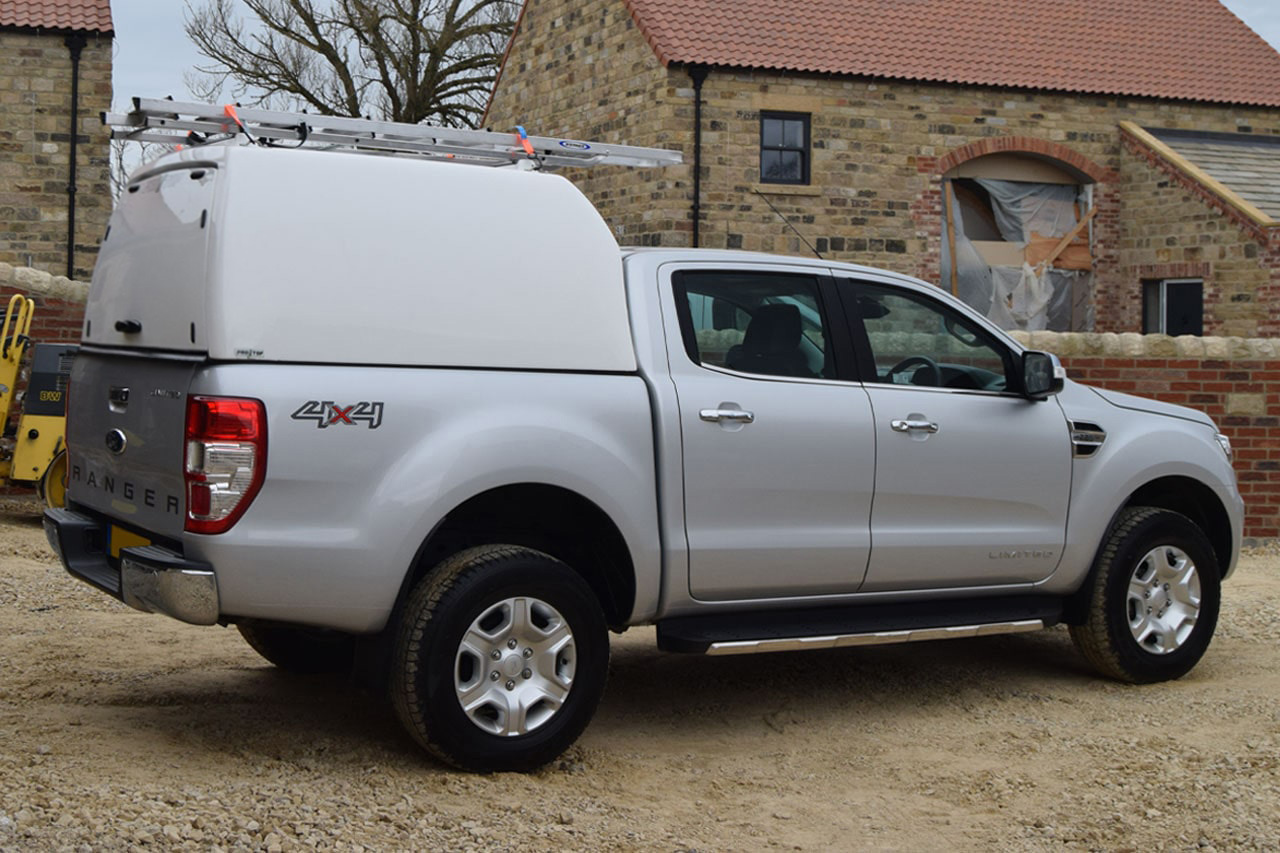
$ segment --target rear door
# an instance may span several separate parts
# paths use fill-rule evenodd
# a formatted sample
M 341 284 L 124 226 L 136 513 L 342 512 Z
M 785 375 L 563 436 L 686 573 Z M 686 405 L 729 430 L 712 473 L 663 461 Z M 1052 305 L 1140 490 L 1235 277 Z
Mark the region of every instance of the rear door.
M 1033 582 L 1047 577 L 1058 564 L 1064 542 L 1071 481 L 1071 446 L 1066 420 L 1055 398 L 1033 402 L 1020 394 L 1019 357 L 1009 346 L 960 311 L 920 289 L 866 281 L 841 280 L 839 286 L 873 413 L 877 452 L 875 498 L 871 521 L 873 548 L 864 591 L 954 587 Z
M 679 335 L 668 322 L 668 355 L 680 409 L 691 596 L 705 601 L 844 593 L 856 590 L 862 581 L 870 551 L 869 526 L 875 459 L 870 405 L 865 391 L 856 383 L 840 381 L 832 329 L 832 295 L 826 282 L 806 268 L 749 267 L 682 270 L 663 280 L 678 313 Z
M 206 350 L 205 312 L 209 246 L 218 169 L 211 163 L 193 162 L 142 175 L 130 183 L 111 219 L 94 268 L 93 284 L 86 307 L 84 344 L 188 352 Z

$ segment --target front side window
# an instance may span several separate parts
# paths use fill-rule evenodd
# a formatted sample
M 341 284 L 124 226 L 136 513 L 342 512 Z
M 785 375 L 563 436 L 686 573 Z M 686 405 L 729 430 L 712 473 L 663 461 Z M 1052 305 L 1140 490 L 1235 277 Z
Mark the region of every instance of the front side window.
M 810 179 L 809 158 L 810 116 L 804 113 L 791 113 L 762 111 L 760 115 L 761 127 L 760 166 L 760 180 L 765 183 L 808 184 Z
M 1199 279 L 1166 279 L 1143 281 L 1143 310 L 1144 318 L 1143 331 L 1147 334 L 1161 333 L 1173 336 L 1203 334 L 1203 281 Z
M 852 322 L 862 324 L 874 369 L 864 369 L 864 379 L 868 382 L 995 392 L 1012 390 L 1013 363 L 1009 350 L 967 317 L 920 294 L 867 284 L 858 283 L 846 292 L 851 294 Z
M 802 378 L 835 377 L 835 369 L 830 350 L 826 316 L 816 279 L 812 276 L 739 271 L 683 272 L 674 277 L 686 352 L 695 363 L 744 373 Z

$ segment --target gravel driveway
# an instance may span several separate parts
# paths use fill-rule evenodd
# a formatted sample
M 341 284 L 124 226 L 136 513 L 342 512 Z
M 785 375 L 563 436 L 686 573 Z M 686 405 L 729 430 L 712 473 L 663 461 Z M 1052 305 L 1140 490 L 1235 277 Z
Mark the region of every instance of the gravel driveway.
M 648 629 L 615 638 L 611 680 L 599 713 L 577 746 L 555 765 L 532 775 L 471 776 L 443 768 L 419 752 L 378 697 L 333 678 L 286 676 L 259 659 L 232 629 L 194 627 L 134 612 L 66 576 L 48 550 L 35 513 L 14 504 L 0 524 L 0 850 L 220 849 L 225 850 L 740 850 L 781 849 L 990 850 L 1280 850 L 1280 550 L 1252 551 L 1227 587 L 1218 637 L 1200 666 L 1179 682 L 1138 688 L 1096 679 L 1076 654 L 1064 630 L 905 646 L 713 659 L 660 654 Z

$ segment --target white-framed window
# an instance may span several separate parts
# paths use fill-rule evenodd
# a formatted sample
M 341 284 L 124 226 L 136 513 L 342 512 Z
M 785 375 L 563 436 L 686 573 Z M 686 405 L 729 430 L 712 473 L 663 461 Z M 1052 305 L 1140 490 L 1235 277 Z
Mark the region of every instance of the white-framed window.
M 1168 278 L 1143 281 L 1143 332 L 1149 334 L 1160 333 L 1172 335 L 1203 335 L 1203 280 L 1199 278 Z

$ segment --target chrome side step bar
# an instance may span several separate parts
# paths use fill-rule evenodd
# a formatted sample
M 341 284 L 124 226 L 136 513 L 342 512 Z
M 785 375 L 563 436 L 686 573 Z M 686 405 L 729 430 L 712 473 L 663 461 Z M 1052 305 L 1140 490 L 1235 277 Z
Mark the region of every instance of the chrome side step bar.
M 1035 631 L 1046 627 L 1041 619 L 1022 620 L 958 626 L 805 637 L 715 642 L 707 648 L 706 655 L 752 654 L 768 652 L 824 649 L 974 637 Z

